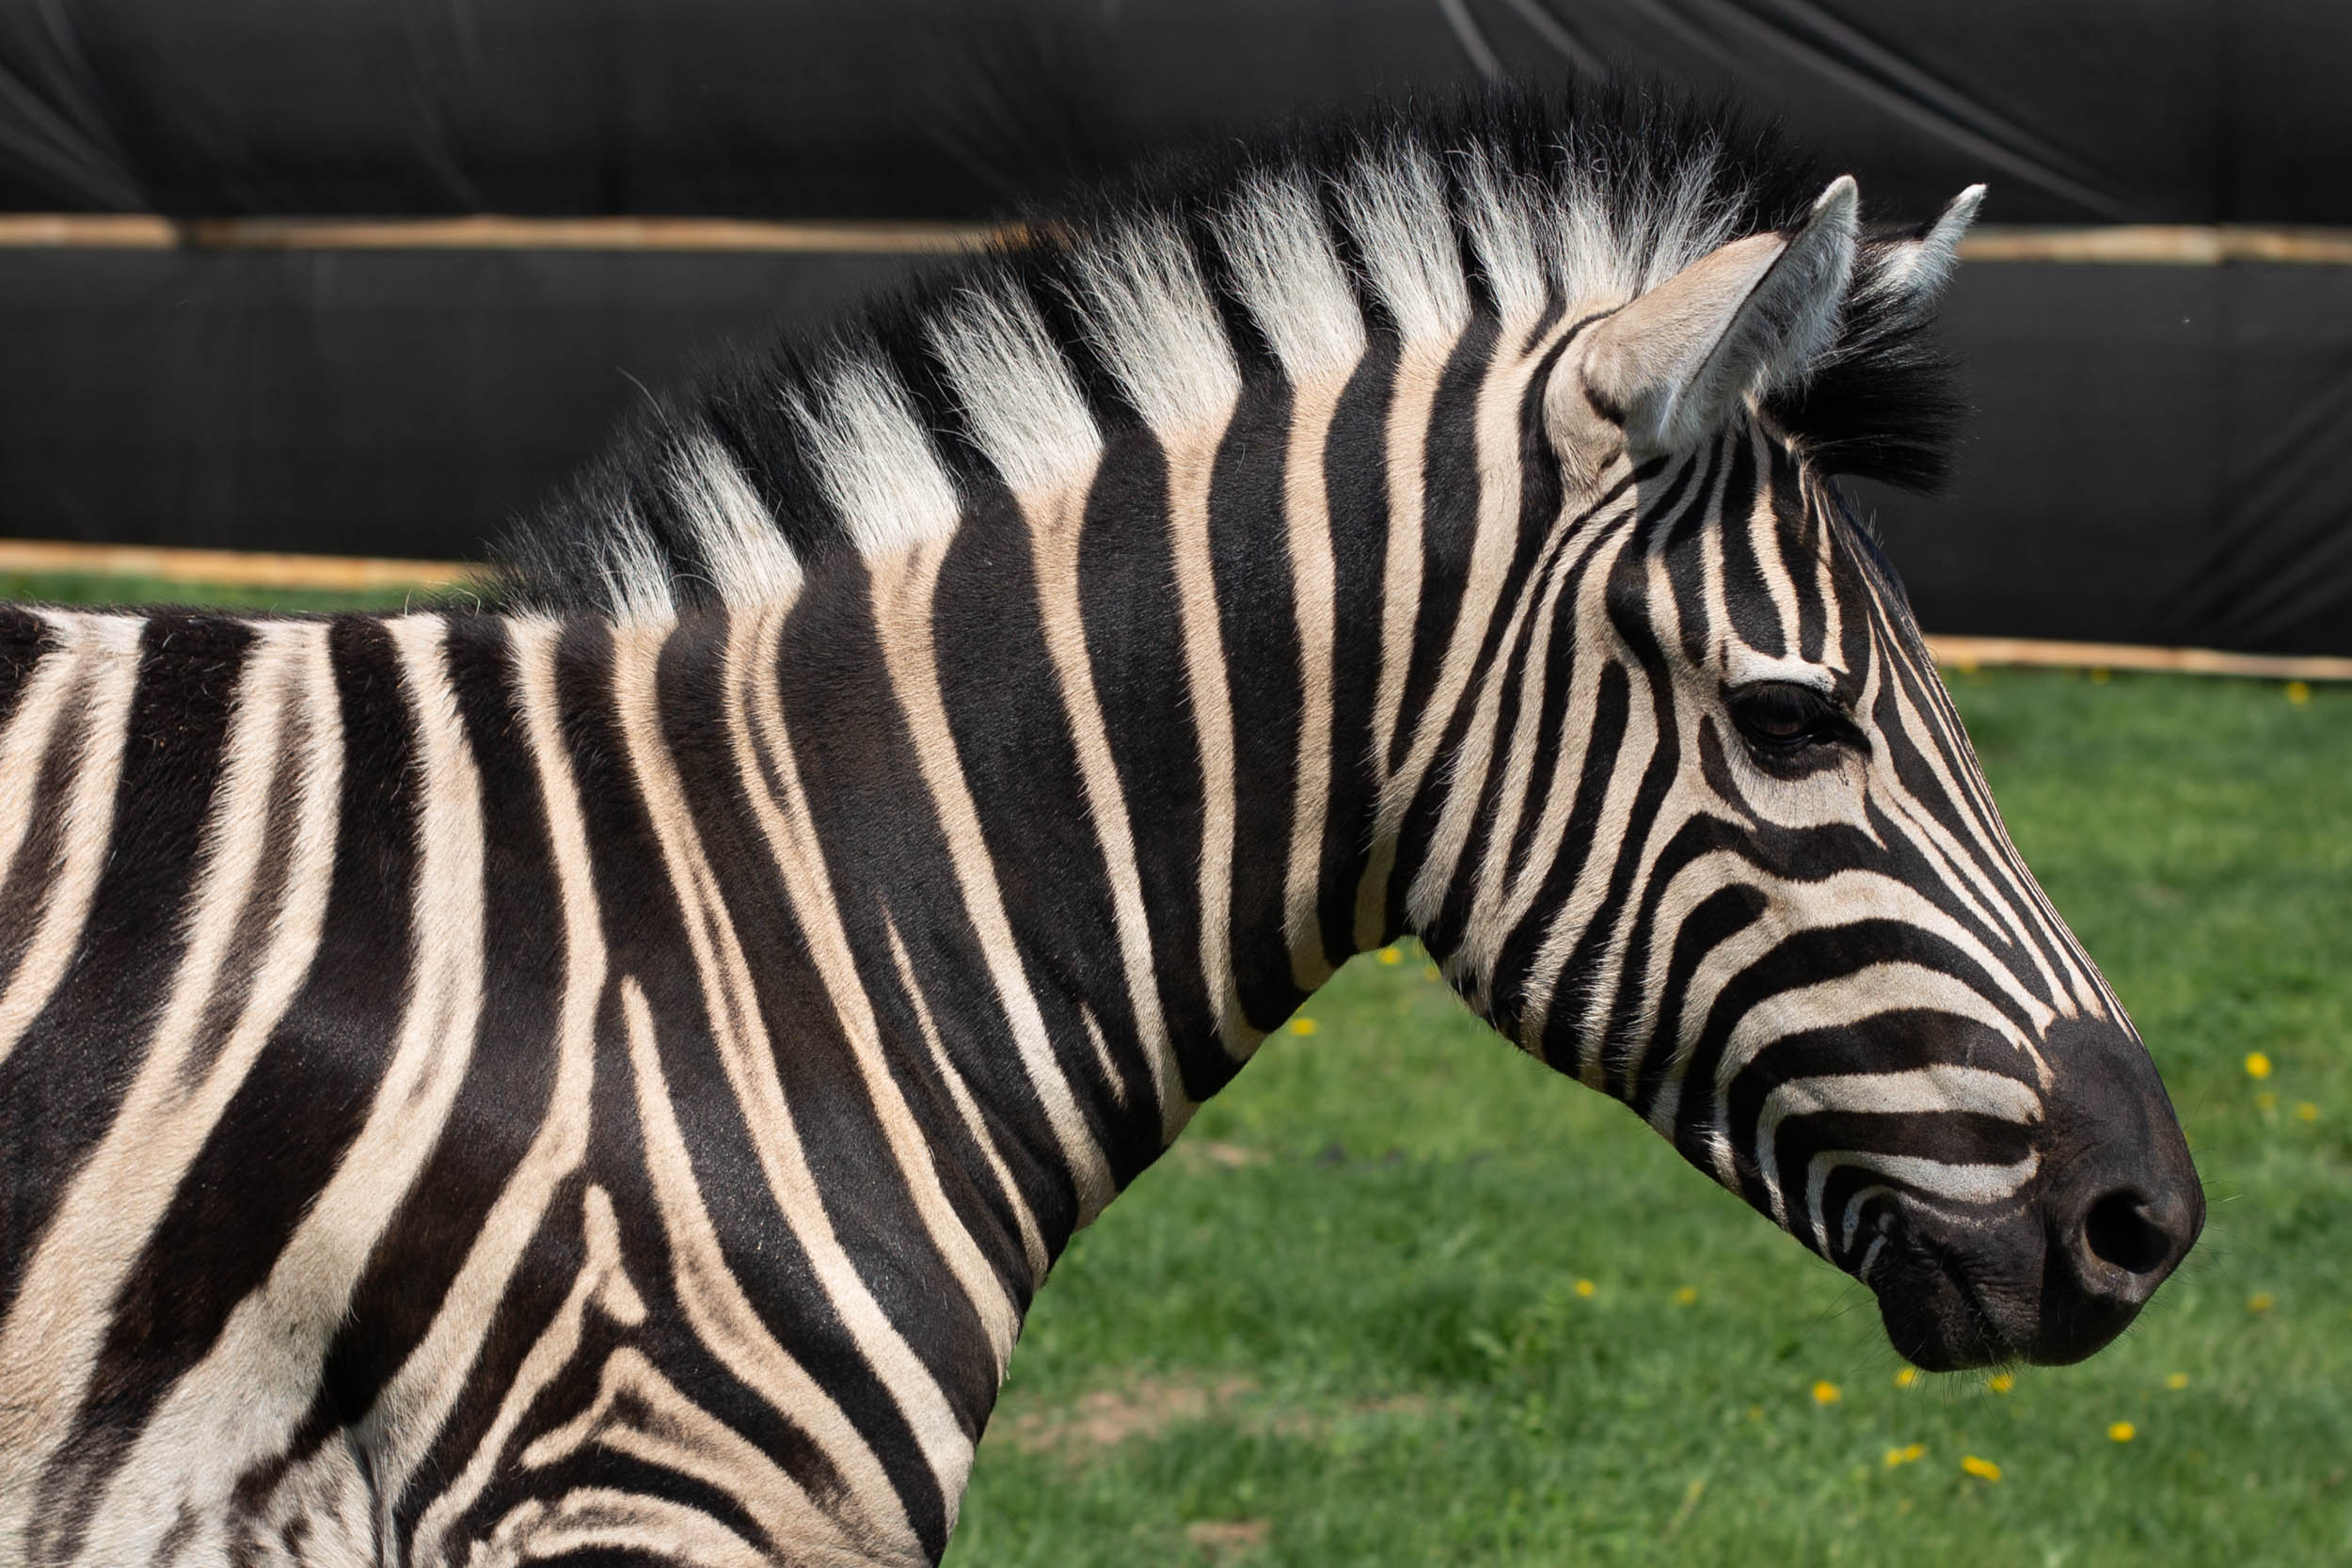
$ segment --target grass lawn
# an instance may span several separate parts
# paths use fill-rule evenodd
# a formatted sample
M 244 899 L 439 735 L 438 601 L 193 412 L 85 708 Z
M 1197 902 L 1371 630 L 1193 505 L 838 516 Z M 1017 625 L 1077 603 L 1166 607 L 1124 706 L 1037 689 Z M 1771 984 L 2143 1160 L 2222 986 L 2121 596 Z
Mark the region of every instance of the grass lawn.
M 1033 1314 L 948 1558 L 951 1565 L 1490 1563 L 2295 1564 L 2352 1561 L 2352 689 L 2320 688 L 2298 704 L 2277 683 L 2003 672 L 1952 677 L 2016 840 L 2135 1014 L 2182 1111 L 2213 1202 L 2203 1243 L 2122 1341 L 2076 1368 L 1901 1380 L 1868 1296 L 1708 1182 L 1621 1108 L 1520 1058 L 1471 1021 L 1411 950 L 1357 961 L 1306 1009 L 1312 1033 L 1279 1035 L 1177 1147 L 1069 1251 Z

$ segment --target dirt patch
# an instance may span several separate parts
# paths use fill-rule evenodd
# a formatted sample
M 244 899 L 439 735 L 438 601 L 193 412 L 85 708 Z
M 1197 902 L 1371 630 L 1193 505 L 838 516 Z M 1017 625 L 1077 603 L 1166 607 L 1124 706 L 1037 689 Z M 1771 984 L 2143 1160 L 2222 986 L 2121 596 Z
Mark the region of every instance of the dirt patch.
M 1065 1407 L 1026 1410 L 993 1423 L 986 1437 L 990 1443 L 1006 1443 L 1025 1453 L 1054 1453 L 1075 1464 L 1133 1440 L 1153 1438 L 1178 1424 L 1214 1418 L 1229 1418 L 1239 1430 L 1311 1442 L 1329 1438 L 1336 1428 L 1364 1420 L 1418 1419 L 1438 1412 L 1440 1403 L 1424 1395 L 1407 1394 L 1333 1404 L 1279 1407 L 1248 1398 L 1258 1391 L 1252 1381 L 1237 1377 L 1216 1381 L 1181 1377 L 1145 1377 L 1122 1387 L 1090 1390 Z
M 1191 1523 L 1185 1529 L 1186 1539 L 1215 1561 L 1223 1561 L 1240 1557 L 1265 1543 L 1269 1533 L 1269 1522 L 1262 1519 L 1223 1521 L 1203 1520 Z
M 1075 1461 L 1138 1437 L 1152 1437 L 1177 1424 L 1221 1414 L 1255 1387 L 1248 1380 L 1233 1378 L 1212 1384 L 1194 1380 L 1145 1378 L 1125 1388 L 1091 1390 L 1061 1409 L 1024 1411 L 1008 1425 L 992 1428 L 992 1437 L 1000 1433 L 1023 1452 L 1053 1452 Z
M 1272 1157 L 1267 1151 L 1240 1145 L 1205 1139 L 1184 1139 L 1175 1143 L 1167 1157 L 1181 1169 L 1240 1169 L 1268 1163 Z

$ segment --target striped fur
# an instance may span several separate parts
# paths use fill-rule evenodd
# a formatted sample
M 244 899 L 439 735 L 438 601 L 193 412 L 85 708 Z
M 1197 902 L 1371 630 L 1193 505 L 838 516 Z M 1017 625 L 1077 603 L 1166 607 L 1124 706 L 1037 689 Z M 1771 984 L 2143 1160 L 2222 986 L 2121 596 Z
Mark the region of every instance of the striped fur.
M 1777 207 L 1704 124 L 1556 122 L 1529 107 L 1387 123 L 1249 158 L 1182 198 L 1134 198 L 800 360 L 679 405 L 523 546 L 526 605 L 505 613 L 294 619 L 0 610 L 0 1561 L 60 1563 L 929 1562 L 940 1556 L 1025 1307 L 1057 1254 L 1349 953 L 1414 930 L 1471 1005 L 1531 1053 L 1628 1102 L 1710 1174 L 1878 1291 L 1900 1350 L 1934 1363 L 2085 1353 L 2114 1313 L 2049 1338 L 2046 1219 L 2082 1182 L 2085 1116 L 2129 1109 L 2156 1148 L 2170 1117 L 2121 1010 L 2012 851 L 1888 570 L 1835 493 L 1833 470 L 1909 462 L 1940 391 L 1833 420 L 1851 389 L 1922 365 L 1916 335 L 1966 213 L 1917 236 L 1856 240 L 1851 185 Z M 1680 411 L 1638 432 L 1617 403 L 1663 393 Z M 1768 733 L 1792 703 L 1818 719 L 1795 742 Z

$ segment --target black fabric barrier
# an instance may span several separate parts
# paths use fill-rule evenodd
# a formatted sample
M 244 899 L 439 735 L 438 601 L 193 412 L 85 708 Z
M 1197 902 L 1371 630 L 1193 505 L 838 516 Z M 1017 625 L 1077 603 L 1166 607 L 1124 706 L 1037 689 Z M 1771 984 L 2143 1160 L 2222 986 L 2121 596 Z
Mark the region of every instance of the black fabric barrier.
M 589 453 L 629 404 L 679 378 L 728 339 L 750 343 L 777 319 L 809 319 L 918 263 L 907 258 L 633 253 L 136 252 L 0 251 L 0 535 L 433 557 L 466 556 Z M 1947 498 L 1871 497 L 1927 626 L 1943 631 L 2352 654 L 2352 268 L 1964 265 L 1947 311 L 1979 413 Z
M 1254 124 L 1391 89 L 1515 73 L 1557 81 L 1616 64 L 1783 117 L 1797 138 L 1858 174 L 1876 210 L 1927 214 L 1964 183 L 1991 181 L 1990 222 L 2352 223 L 2352 7 L 2330 0 L 1975 0 L 1969 5 L 1890 5 L 1879 0 L 53 0 L 0 8 L 0 208 L 197 214 L 474 213 L 953 217 L 978 215 L 1071 175 L 1117 166 L 1190 127 Z

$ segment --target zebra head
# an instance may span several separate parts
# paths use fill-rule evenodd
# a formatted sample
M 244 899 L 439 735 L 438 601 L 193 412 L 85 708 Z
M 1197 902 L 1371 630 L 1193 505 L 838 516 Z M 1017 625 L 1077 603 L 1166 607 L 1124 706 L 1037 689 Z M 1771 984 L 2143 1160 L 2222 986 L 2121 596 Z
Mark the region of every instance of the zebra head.
M 1492 740 L 1466 739 L 1433 778 L 1426 840 L 1405 911 L 1474 1004 L 1532 1053 L 1627 1102 L 1702 1168 L 1874 1291 L 1895 1347 L 1929 1369 L 2080 1359 L 2119 1334 L 2194 1242 L 2203 1203 L 2181 1128 L 2133 1024 L 2012 847 L 1891 568 L 1779 411 L 1805 397 L 1805 373 L 1874 318 L 1918 325 L 1980 194 L 1968 191 L 1928 230 L 1891 241 L 1858 237 L 1854 183 L 1840 179 L 1795 229 L 1725 244 L 1618 307 L 1564 325 L 1527 415 L 1564 477 L 1486 689 Z

